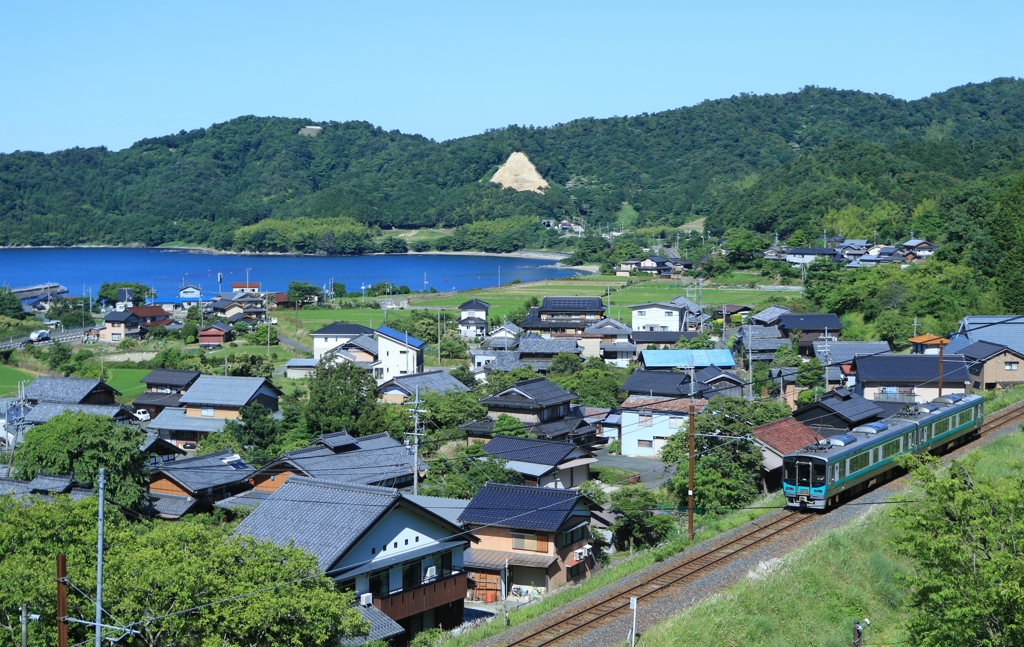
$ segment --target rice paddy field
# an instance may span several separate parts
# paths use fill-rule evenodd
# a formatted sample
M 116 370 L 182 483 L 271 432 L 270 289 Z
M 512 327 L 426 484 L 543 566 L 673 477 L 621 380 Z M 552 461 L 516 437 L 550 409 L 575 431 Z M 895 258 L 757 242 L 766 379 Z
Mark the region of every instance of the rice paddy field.
M 31 382 L 35 377 L 33 373 L 9 366 L 4 365 L 0 365 L 0 397 L 5 397 L 14 395 L 17 393 L 19 381 L 27 381 Z

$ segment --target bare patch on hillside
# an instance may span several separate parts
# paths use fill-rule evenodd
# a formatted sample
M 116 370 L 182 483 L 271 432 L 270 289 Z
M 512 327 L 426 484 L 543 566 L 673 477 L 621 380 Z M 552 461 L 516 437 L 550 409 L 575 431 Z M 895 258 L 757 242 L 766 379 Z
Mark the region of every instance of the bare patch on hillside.
M 547 181 L 539 174 L 534 165 L 523 152 L 512 152 L 505 164 L 501 166 L 491 179 L 491 181 L 500 185 L 504 188 L 511 188 L 517 191 L 532 191 L 540 194 L 549 186 Z

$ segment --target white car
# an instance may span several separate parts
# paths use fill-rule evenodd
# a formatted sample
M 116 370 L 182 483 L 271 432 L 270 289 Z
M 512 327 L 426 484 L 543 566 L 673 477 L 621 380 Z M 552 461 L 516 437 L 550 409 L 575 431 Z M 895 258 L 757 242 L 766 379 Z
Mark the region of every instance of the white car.
M 145 409 L 138 409 L 134 413 L 135 418 L 140 421 L 151 421 L 151 415 L 149 411 Z

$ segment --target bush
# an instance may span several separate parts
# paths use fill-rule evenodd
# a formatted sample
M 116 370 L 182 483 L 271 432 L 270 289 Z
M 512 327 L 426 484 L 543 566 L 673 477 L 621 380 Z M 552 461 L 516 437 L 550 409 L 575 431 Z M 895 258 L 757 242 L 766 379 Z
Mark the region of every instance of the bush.
M 619 440 L 614 440 L 609 443 L 608 448 L 608 454 L 621 454 L 621 444 Z

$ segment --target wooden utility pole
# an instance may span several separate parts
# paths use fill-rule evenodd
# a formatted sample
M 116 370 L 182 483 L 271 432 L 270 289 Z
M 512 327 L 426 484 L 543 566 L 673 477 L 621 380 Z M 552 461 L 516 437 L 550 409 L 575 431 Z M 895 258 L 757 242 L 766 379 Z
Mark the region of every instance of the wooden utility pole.
M 67 616 L 67 583 L 66 558 L 64 554 L 57 554 L 57 618 L 58 640 L 58 647 L 68 647 L 68 628 L 65 619 Z
M 694 536 L 694 485 L 695 441 L 694 400 L 694 372 L 691 366 L 690 371 L 689 426 L 689 462 L 688 499 L 688 538 L 692 543 Z

